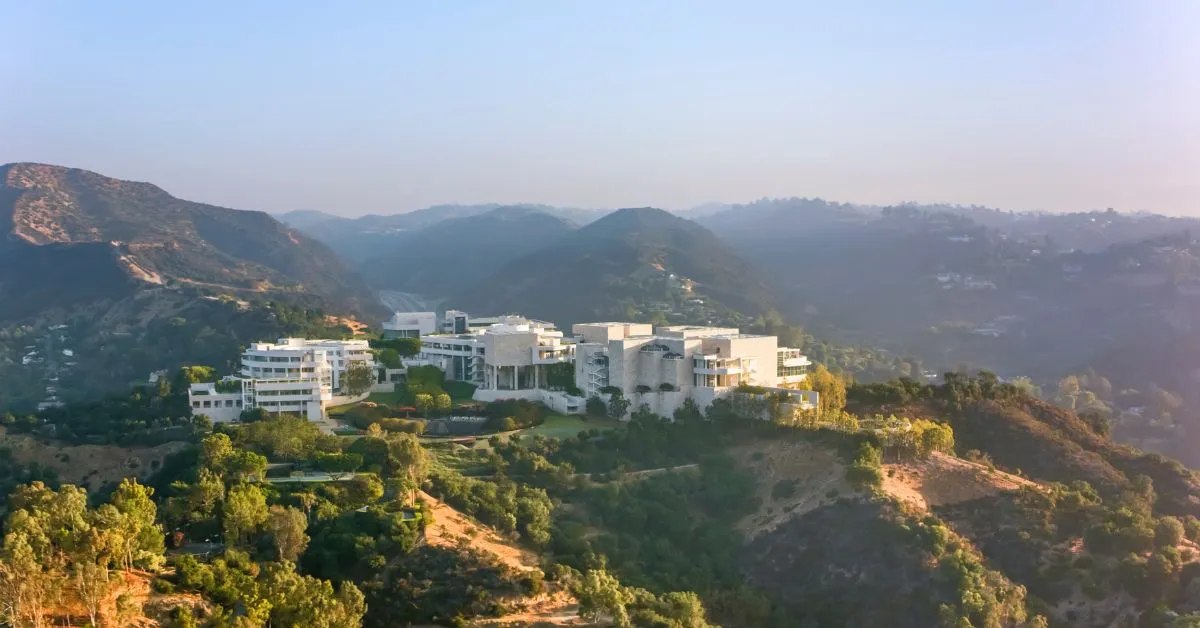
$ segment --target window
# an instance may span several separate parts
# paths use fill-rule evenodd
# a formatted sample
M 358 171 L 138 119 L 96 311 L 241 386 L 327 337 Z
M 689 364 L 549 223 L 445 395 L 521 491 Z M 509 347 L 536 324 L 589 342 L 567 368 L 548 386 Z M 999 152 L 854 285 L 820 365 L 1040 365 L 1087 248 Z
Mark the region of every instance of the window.
M 211 401 L 207 400 L 206 399 L 203 403 L 203 407 L 206 408 L 210 408 L 211 406 Z
M 202 406 L 201 405 L 200 401 L 193 401 L 192 403 L 192 407 L 195 408 L 199 408 Z
M 225 400 L 225 407 L 228 408 L 233 407 L 233 400 Z

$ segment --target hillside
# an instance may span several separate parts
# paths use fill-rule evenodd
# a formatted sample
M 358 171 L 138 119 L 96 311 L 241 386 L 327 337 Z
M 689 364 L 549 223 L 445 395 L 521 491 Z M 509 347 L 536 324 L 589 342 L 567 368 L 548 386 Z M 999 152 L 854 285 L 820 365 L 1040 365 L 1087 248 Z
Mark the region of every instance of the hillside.
M 882 208 L 850 206 L 813 199 L 786 199 L 739 206 L 698 219 L 759 269 L 777 288 L 781 312 L 818 338 L 839 344 L 872 347 L 908 359 L 913 377 L 959 368 L 988 369 L 1007 379 L 1026 376 L 1051 399 L 1067 407 L 1100 412 L 1110 417 L 1114 434 L 1126 441 L 1200 466 L 1200 395 L 1193 383 L 1200 369 L 1194 331 L 1200 328 L 1200 247 L 1188 233 L 1195 220 L 1108 211 L 1058 215 L 998 211 L 973 207 L 904 205 Z
M 562 324 L 581 321 L 638 314 L 638 308 L 658 308 L 679 313 L 691 302 L 710 300 L 725 307 L 752 314 L 771 308 L 774 299 L 766 284 L 751 266 L 730 251 L 713 233 L 695 223 L 656 208 L 621 209 L 575 231 L 544 248 L 505 264 L 484 279 L 460 290 L 452 302 L 471 311 L 488 312 L 521 311 Z
M 369 260 L 392 255 L 410 243 L 414 234 L 443 222 L 469 219 L 502 209 L 509 211 L 534 212 L 553 216 L 575 224 L 588 224 L 605 214 L 603 210 L 564 208 L 535 204 L 504 205 L 495 203 L 470 205 L 438 205 L 403 213 L 380 215 L 374 214 L 353 218 L 335 217 L 319 218 L 318 213 L 301 210 L 280 215 L 280 220 L 326 244 L 344 259 L 370 270 Z M 458 248 L 450 243 L 442 243 L 448 249 Z
M 391 247 L 379 257 L 369 259 L 361 265 L 363 277 L 376 288 L 398 290 L 443 298 L 457 292 L 463 285 L 471 285 L 489 275 L 495 268 L 538 249 L 552 245 L 574 229 L 575 225 L 562 218 L 534 208 L 519 206 L 505 206 L 474 216 L 444 220 L 425 227 L 397 234 Z
M 144 382 L 151 372 L 196 363 L 212 365 L 224 374 L 236 368 L 240 348 L 252 342 L 288 336 L 343 337 L 351 331 L 317 310 L 288 305 L 281 302 L 251 301 L 204 295 L 194 288 L 171 289 L 161 287 L 137 290 L 122 299 L 109 294 L 96 294 L 97 300 L 41 311 L 35 319 L 18 324 L 0 326 L 0 411 L 31 412 L 41 401 L 91 401 L 107 393 L 125 390 L 131 382 Z M 3 299 L 0 311 L 12 311 L 15 302 Z
M 190 285 L 222 291 L 305 296 L 338 311 L 378 315 L 383 311 L 364 283 L 324 246 L 292 230 L 262 212 L 235 210 L 178 199 L 152 184 L 114 179 L 84 170 L 42 164 L 18 163 L 0 167 L 0 222 L 7 237 L 0 241 L 0 254 L 10 261 L 0 273 L 0 286 L 19 288 L 32 302 L 11 315 L 20 316 L 95 296 L 117 298 L 127 296 L 130 283 L 119 279 L 120 274 L 130 278 L 137 287 Z

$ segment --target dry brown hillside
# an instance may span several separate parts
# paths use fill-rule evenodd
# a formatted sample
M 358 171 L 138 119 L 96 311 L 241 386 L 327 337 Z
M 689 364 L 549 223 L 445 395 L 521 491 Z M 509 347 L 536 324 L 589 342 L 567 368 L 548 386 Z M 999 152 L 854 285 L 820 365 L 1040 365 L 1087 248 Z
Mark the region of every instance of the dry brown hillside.
M 520 571 L 530 571 L 542 568 L 536 554 L 520 547 L 513 541 L 505 538 L 493 529 L 475 521 L 434 497 L 423 492 L 420 496 L 432 506 L 433 524 L 426 529 L 426 539 L 431 545 L 452 548 L 465 544 L 472 548 L 486 553 L 507 566 Z M 475 625 L 486 626 L 579 626 L 592 625 L 578 617 L 578 604 L 567 591 L 549 589 L 547 593 L 520 601 L 525 608 L 520 612 L 493 619 L 479 620 Z

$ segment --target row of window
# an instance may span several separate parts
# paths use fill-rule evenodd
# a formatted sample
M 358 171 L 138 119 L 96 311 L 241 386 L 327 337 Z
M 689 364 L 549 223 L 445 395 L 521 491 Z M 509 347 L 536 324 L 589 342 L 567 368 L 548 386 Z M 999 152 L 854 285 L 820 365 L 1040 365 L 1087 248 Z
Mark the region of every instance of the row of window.
M 472 349 L 472 345 L 462 344 L 436 343 L 425 343 L 423 348 L 430 349 L 469 353 Z M 482 348 L 478 348 L 478 353 L 483 355 L 484 349 Z
M 315 367 L 289 368 L 261 368 L 255 367 L 250 369 L 250 371 L 253 375 L 276 374 L 285 374 L 298 375 L 302 373 L 315 373 Z
M 298 363 L 302 361 L 302 358 L 298 356 L 262 356 L 247 354 L 243 356 L 243 361 L 256 362 L 286 363 L 290 362 L 294 363 Z
M 205 400 L 202 402 L 197 400 L 192 402 L 192 406 L 194 409 L 205 408 L 215 408 L 226 407 L 224 408 L 242 407 L 242 400 L 224 400 L 224 404 L 222 407 L 222 403 L 220 400 L 216 401 Z
M 258 404 L 259 407 L 270 408 L 288 408 L 298 410 L 303 410 L 303 404 L 298 404 L 294 402 L 265 401 Z
M 258 397 L 271 396 L 287 396 L 310 395 L 314 392 L 310 389 L 295 389 L 273 390 L 260 390 L 256 393 Z

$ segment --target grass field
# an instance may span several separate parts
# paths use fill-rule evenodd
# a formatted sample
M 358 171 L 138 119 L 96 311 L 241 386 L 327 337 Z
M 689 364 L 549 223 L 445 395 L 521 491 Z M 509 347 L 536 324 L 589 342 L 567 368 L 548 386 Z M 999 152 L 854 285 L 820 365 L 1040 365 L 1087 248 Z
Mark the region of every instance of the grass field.
M 550 438 L 568 438 L 576 435 L 581 431 L 593 429 L 607 430 L 619 426 L 620 422 L 609 419 L 586 418 L 574 415 L 550 414 L 543 424 L 520 431 L 519 435 L 523 437 L 540 435 Z

